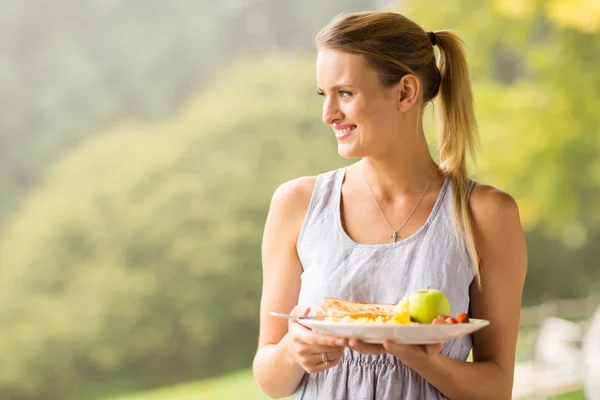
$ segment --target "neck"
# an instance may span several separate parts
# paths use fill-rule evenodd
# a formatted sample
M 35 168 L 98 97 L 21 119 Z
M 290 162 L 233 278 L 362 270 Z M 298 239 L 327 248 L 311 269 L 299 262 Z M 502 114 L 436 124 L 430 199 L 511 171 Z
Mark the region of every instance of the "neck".
M 361 162 L 365 177 L 372 191 L 378 193 L 378 197 L 382 199 L 388 199 L 400 196 L 417 196 L 421 195 L 431 177 L 430 189 L 436 187 L 435 182 L 441 179 L 442 175 L 431 156 L 423 132 L 419 134 L 415 133 L 416 142 L 383 155 L 363 158 Z

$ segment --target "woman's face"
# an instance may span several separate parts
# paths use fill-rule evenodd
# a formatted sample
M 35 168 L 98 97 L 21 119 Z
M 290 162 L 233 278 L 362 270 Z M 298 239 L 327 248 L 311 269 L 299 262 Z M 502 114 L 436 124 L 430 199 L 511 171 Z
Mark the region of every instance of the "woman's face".
M 338 151 L 341 156 L 347 158 L 356 158 L 370 156 L 381 156 L 396 149 L 401 143 L 403 119 L 399 106 L 400 84 L 388 88 L 381 86 L 377 72 L 366 64 L 363 56 L 334 50 L 322 49 L 318 54 L 316 67 L 318 92 L 324 99 L 322 119 L 324 123 L 332 127 L 338 143 Z

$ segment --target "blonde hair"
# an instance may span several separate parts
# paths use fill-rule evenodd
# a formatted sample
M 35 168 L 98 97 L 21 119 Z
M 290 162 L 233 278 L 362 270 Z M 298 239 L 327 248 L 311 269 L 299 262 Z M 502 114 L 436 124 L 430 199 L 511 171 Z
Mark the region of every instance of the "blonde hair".
M 450 31 L 436 31 L 432 37 L 416 23 L 398 13 L 371 11 L 339 15 L 317 34 L 315 42 L 318 49 L 328 49 L 363 55 L 367 63 L 379 73 L 381 84 L 388 87 L 398 83 L 403 76 L 410 73 L 416 75 L 421 80 L 423 102 L 427 103 L 437 98 L 438 103 L 440 130 L 438 145 L 440 156 L 440 170 L 451 180 L 452 186 L 455 227 L 459 238 L 463 238 L 478 283 L 480 284 L 479 255 L 474 232 L 473 221 L 468 202 L 469 179 L 467 169 L 467 151 L 474 160 L 478 134 L 470 80 L 462 40 Z M 439 48 L 439 59 L 436 63 L 433 43 Z

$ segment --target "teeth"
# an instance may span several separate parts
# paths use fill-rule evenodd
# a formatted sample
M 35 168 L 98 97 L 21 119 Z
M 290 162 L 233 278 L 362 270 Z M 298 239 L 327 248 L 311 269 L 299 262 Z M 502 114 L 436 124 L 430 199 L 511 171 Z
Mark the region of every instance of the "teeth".
M 353 127 L 348 127 L 350 128 L 339 129 L 335 129 L 336 134 L 344 134 L 354 129 Z

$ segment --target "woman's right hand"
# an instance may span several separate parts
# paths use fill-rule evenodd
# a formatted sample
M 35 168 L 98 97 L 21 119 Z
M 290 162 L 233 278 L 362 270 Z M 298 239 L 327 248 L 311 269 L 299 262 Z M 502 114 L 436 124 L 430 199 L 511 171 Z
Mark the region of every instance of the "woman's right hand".
M 302 325 L 295 319 L 289 320 L 288 332 L 289 338 L 287 347 L 289 356 L 307 372 L 311 374 L 318 373 L 333 367 L 339 364 L 344 350 L 348 343 L 348 339 L 327 335 L 317 333 Z M 309 307 L 296 306 L 292 311 L 290 315 L 301 316 L 307 316 L 310 310 Z

